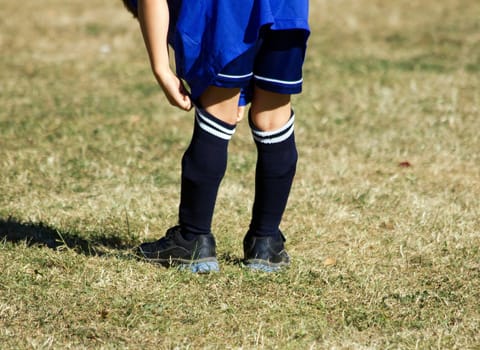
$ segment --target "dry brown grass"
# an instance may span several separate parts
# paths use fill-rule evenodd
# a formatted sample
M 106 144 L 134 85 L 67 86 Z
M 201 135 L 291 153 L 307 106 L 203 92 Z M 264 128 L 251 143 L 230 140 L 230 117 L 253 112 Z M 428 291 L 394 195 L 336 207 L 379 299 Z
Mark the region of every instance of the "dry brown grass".
M 4 15 L 0 20 L 0 203 L 0 348 L 250 348 L 411 349 L 415 348 L 478 349 L 480 342 L 480 227 L 478 199 L 480 195 L 479 118 L 480 92 L 480 4 L 477 0 L 447 1 L 311 0 L 312 35 L 305 70 L 305 93 L 294 99 L 298 118 L 296 129 L 300 158 L 296 181 L 282 227 L 294 265 L 280 275 L 253 274 L 240 268 L 241 242 L 248 221 L 253 193 L 254 148 L 246 123 L 241 125 L 231 144 L 229 168 L 221 189 L 214 222 L 222 271 L 212 276 L 194 276 L 145 264 L 133 259 L 129 249 L 144 240 L 156 238 L 175 222 L 178 199 L 179 160 L 191 133 L 191 115 L 169 108 L 151 76 L 138 27 L 117 1 L 26 1 L 19 3 L 0 0 Z

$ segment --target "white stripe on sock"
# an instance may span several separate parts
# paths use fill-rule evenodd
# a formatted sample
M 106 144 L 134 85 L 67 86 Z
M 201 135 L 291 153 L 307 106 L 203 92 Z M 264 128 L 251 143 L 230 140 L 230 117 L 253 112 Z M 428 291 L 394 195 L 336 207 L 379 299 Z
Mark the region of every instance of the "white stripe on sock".
M 272 144 L 279 143 L 284 141 L 290 137 L 294 131 L 294 128 L 292 124 L 292 127 L 285 133 L 277 137 L 268 138 L 264 138 L 253 135 L 254 140 L 256 140 L 258 142 L 265 144 Z
M 214 136 L 215 136 L 224 140 L 230 140 L 235 132 L 235 129 L 231 130 L 224 127 L 205 117 L 197 110 L 195 116 L 199 127 L 203 130 Z M 212 125 L 213 127 L 209 126 L 208 124 Z M 217 128 L 222 130 L 215 129 Z
M 200 128 L 205 131 L 211 134 L 212 135 L 225 140 L 230 140 L 232 136 L 230 135 L 225 134 L 209 126 L 204 123 L 198 118 L 197 117 L 197 121 Z
M 201 109 L 196 109 L 197 114 L 201 119 L 204 122 L 211 125 L 211 126 L 220 131 L 231 136 L 232 135 L 235 133 L 235 128 L 231 129 L 225 127 L 219 124 L 202 114 L 203 113 L 199 110 Z
M 294 122 L 295 116 L 295 114 L 292 114 L 292 115 L 286 124 L 280 128 L 276 130 L 270 131 L 262 131 L 254 129 L 252 129 L 252 132 L 255 136 L 260 137 L 267 137 L 275 135 L 281 133 L 292 126 Z

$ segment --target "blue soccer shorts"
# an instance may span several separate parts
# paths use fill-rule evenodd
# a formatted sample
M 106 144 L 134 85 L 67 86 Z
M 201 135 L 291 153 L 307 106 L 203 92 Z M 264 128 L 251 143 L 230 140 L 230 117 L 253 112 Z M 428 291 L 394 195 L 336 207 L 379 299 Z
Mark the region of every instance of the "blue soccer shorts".
M 303 80 L 302 75 L 302 68 L 305 57 L 307 36 L 306 32 L 302 30 L 274 30 L 266 29 L 261 32 L 260 39 L 257 46 L 253 49 L 248 51 L 225 66 L 217 76 L 212 85 L 220 87 L 233 88 L 242 88 L 242 93 L 247 95 L 242 97 L 241 105 L 249 101 L 249 92 L 253 84 L 264 90 L 282 94 L 296 94 L 301 92 Z

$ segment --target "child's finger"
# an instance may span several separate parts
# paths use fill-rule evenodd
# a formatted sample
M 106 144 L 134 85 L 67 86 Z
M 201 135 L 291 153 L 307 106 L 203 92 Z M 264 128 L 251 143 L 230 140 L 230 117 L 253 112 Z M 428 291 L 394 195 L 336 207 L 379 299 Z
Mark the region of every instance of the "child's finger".
M 183 95 L 183 98 L 180 103 L 179 107 L 184 110 L 187 111 L 188 111 L 192 108 L 192 104 L 189 96 L 187 95 Z

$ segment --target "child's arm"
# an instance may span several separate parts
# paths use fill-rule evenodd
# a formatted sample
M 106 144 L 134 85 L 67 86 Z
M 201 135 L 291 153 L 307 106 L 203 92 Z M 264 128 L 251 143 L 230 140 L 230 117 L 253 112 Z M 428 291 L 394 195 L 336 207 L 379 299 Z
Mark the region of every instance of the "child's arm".
M 138 16 L 148 54 L 153 72 L 158 82 L 162 88 L 167 98 L 171 104 L 185 110 L 190 110 L 192 106 L 191 101 L 181 81 L 172 70 L 169 63 L 167 38 L 169 22 L 169 14 L 167 0 L 140 0 L 138 4 Z

